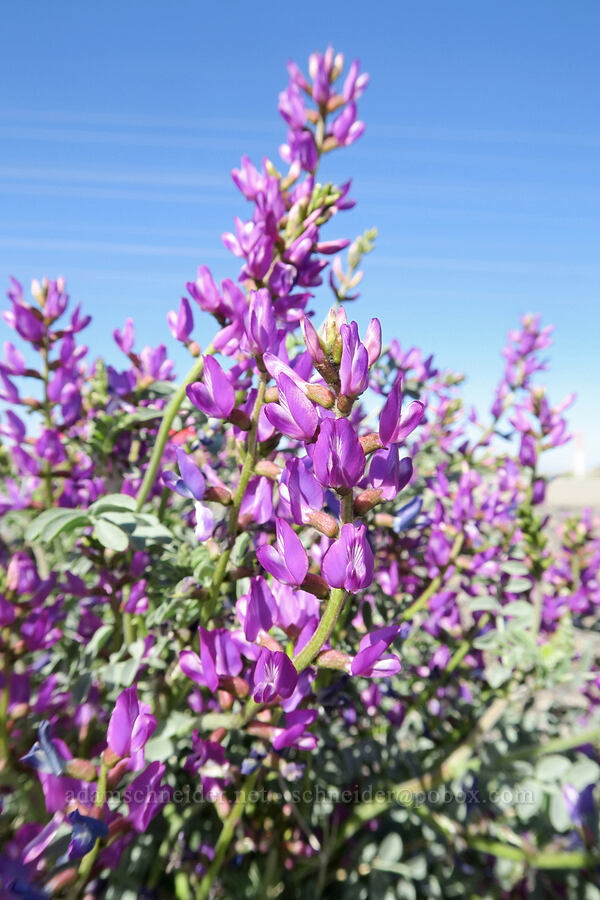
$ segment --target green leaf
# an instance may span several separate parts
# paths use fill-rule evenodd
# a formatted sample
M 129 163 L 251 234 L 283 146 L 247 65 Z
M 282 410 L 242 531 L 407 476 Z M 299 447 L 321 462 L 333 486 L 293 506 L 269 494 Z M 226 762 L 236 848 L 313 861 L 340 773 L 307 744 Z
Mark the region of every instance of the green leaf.
M 89 516 L 80 510 L 57 508 L 53 508 L 43 512 L 29 523 L 25 533 L 26 540 L 30 542 L 40 541 L 50 542 L 65 530 L 71 530 L 79 526 L 83 528 L 90 524 Z
M 533 586 L 531 580 L 527 578 L 517 577 L 511 577 L 504 588 L 507 593 L 520 593 L 531 590 L 532 586 Z
M 503 609 L 503 614 L 509 616 L 521 619 L 526 619 L 531 617 L 534 609 L 532 604 L 525 600 L 519 600 L 508 603 Z
M 539 763 L 536 768 L 536 776 L 539 780 L 548 782 L 557 780 L 563 776 L 568 771 L 571 766 L 571 762 L 567 757 L 556 754 L 545 756 Z
M 106 519 L 99 518 L 95 521 L 93 535 L 102 545 L 108 549 L 120 552 L 125 551 L 129 545 L 129 538 L 126 532 L 116 525 Z
M 497 600 L 491 596 L 477 596 L 479 597 L 470 598 L 467 603 L 468 608 L 472 611 L 496 611 L 500 608 Z
M 504 573 L 514 576 L 525 576 L 529 575 L 529 570 L 526 564 L 521 561 L 513 560 L 509 560 L 509 561 L 502 563 L 500 567 Z
M 99 652 L 109 639 L 113 631 L 113 625 L 106 624 L 99 627 L 85 646 L 85 651 L 87 655 L 94 657 Z
M 125 510 L 134 511 L 136 507 L 136 500 L 128 494 L 114 493 L 105 496 L 92 503 L 89 508 L 90 513 L 95 514 L 99 514 L 108 511 L 113 511 Z
M 567 831 L 573 827 L 562 791 L 558 791 L 550 797 L 549 814 L 550 821 L 554 829 L 559 833 Z
M 403 850 L 403 843 L 399 834 L 391 831 L 383 840 L 379 848 L 378 857 L 385 862 L 397 862 L 402 858 Z
M 494 663 L 486 669 L 486 676 L 489 684 L 494 690 L 506 682 L 511 677 L 511 670 L 508 668 L 498 663 Z

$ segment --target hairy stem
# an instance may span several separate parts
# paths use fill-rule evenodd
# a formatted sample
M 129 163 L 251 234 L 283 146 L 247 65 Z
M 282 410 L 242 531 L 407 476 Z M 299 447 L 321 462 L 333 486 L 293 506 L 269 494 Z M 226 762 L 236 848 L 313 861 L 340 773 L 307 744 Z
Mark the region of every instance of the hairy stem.
M 257 459 L 258 436 L 258 422 L 264 399 L 269 376 L 261 374 L 258 390 L 251 417 L 251 425 L 248 435 L 246 453 L 239 480 L 229 513 L 228 524 L 229 545 L 221 556 L 216 567 L 211 584 L 209 598 L 204 609 L 206 622 L 214 615 L 218 595 L 227 571 L 227 567 L 237 532 L 239 513 L 242 505 L 249 481 L 252 476 Z
M 186 390 L 187 386 L 202 377 L 204 364 L 201 356 L 194 364 L 176 390 L 164 411 L 152 454 L 141 485 L 138 491 L 136 505 L 136 510 L 140 512 L 153 486 L 173 422 L 186 397 Z M 205 351 L 205 355 L 214 353 L 214 349 L 211 344 Z

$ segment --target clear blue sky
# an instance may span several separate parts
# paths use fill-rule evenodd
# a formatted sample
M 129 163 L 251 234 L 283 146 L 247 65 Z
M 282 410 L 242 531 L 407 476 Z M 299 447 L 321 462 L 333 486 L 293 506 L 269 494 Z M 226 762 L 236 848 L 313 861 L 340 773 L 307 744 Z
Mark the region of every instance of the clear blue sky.
M 382 317 L 385 335 L 435 352 L 440 364 L 465 371 L 470 378 L 469 400 L 485 402 L 501 368 L 499 349 L 521 312 L 538 311 L 557 328 L 548 384 L 556 401 L 572 389 L 580 394 L 571 422 L 584 433 L 588 465 L 600 464 L 600 429 L 597 403 L 600 339 L 600 105 L 599 4 L 594 0 L 567 2 L 311 2 L 295 3 L 116 2 L 90 3 L 31 0 L 5 6 L 0 64 L 0 279 L 66 275 L 71 295 L 95 317 L 87 338 L 94 351 L 117 357 L 109 335 L 130 314 L 136 321 L 140 344 L 164 342 L 176 349 L 164 321 L 201 263 L 207 263 L 218 277 L 235 276 L 239 265 L 223 248 L 219 237 L 247 208 L 228 177 L 244 151 L 259 162 L 265 152 L 275 159 L 285 131 L 277 115 L 277 94 L 286 85 L 286 60 L 293 57 L 304 67 L 309 53 L 332 43 L 350 59 L 358 56 L 373 79 L 360 107 L 368 131 L 356 146 L 332 156 L 328 172 L 337 180 L 353 175 L 357 209 L 338 219 L 336 234 L 353 235 L 374 224 L 381 231 L 377 251 L 367 260 L 363 296 L 355 308 L 360 323 L 376 312 Z M 210 320 L 198 317 L 200 342 L 210 338 Z M 329 299 L 324 291 L 312 306 L 323 313 Z M 557 452 L 555 466 L 567 464 L 571 454 Z

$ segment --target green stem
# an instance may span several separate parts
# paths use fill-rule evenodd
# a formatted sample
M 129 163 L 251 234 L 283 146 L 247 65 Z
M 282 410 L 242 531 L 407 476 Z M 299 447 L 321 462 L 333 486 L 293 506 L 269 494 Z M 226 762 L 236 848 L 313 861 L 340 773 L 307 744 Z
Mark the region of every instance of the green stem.
M 293 660 L 296 670 L 300 672 L 310 665 L 330 636 L 343 606 L 345 598 L 345 591 L 339 587 L 331 590 L 330 596 L 318 626 L 311 639 Z
M 201 378 L 203 373 L 203 358 L 199 357 L 194 363 L 173 395 L 163 414 L 153 451 L 141 485 L 137 495 L 136 510 L 140 512 L 154 483 L 166 444 L 168 440 L 172 424 L 186 397 L 186 390 L 187 386 Z M 214 353 L 214 349 L 211 344 L 205 351 L 205 355 Z
M 214 857 L 196 892 L 196 900 L 206 900 L 213 882 L 221 868 L 226 852 L 231 841 L 236 827 L 242 816 L 250 793 L 254 788 L 260 770 L 258 766 L 246 779 L 229 814 L 226 819 L 216 844 Z
M 79 868 L 79 884 L 81 888 L 86 884 L 100 849 L 101 840 L 98 838 L 93 847 L 82 859 Z M 101 810 L 105 802 L 108 770 L 104 761 L 102 761 L 100 769 L 94 807 Z
M 51 402 L 48 396 L 48 388 L 50 372 L 48 358 L 48 347 L 44 346 L 40 351 L 43 362 L 43 370 L 42 374 L 44 391 L 43 409 L 45 425 L 48 429 L 52 429 Z M 53 504 L 52 473 L 52 467 L 50 462 L 46 460 L 43 465 L 43 476 L 46 504 L 47 508 L 51 508 Z
M 505 755 L 502 757 L 502 761 L 508 761 L 527 758 L 535 758 L 553 753 L 560 753 L 589 743 L 599 747 L 600 743 L 600 727 L 596 726 L 563 738 L 558 738 L 548 741 L 543 744 L 536 744 L 530 747 L 526 747 Z
M 493 841 L 482 838 L 468 838 L 464 839 L 468 848 L 487 854 L 506 859 L 525 862 L 533 868 L 546 870 L 579 869 L 596 866 L 600 863 L 600 856 L 590 854 L 583 851 L 576 851 L 559 853 L 555 851 L 543 851 L 529 850 L 503 843 L 499 841 Z
M 227 571 L 227 567 L 237 532 L 239 513 L 242 505 L 249 481 L 253 474 L 257 459 L 258 439 L 258 424 L 269 376 L 261 374 L 259 385 L 251 417 L 251 425 L 248 435 L 246 452 L 239 480 L 229 513 L 228 522 L 229 545 L 221 556 L 215 569 L 210 589 L 209 598 L 204 608 L 206 622 L 214 615 L 218 595 Z
M 354 515 L 354 499 L 353 492 L 352 490 L 340 498 L 340 520 L 341 524 L 353 523 Z

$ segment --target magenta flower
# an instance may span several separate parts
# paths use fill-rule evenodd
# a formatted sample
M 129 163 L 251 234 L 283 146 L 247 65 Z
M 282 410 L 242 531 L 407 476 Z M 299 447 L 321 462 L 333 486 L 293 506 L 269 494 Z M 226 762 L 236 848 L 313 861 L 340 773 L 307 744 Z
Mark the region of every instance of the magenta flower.
M 324 486 L 347 492 L 358 483 L 363 474 L 366 462 L 365 455 L 354 428 L 346 418 L 329 418 L 322 422 L 319 435 L 313 450 L 313 466 L 316 478 Z
M 519 461 L 523 467 L 535 468 L 537 459 L 536 441 L 532 435 L 524 433 L 521 438 L 519 453 Z
M 262 355 L 265 351 L 273 349 L 277 339 L 277 332 L 271 297 L 268 290 L 262 289 L 258 291 L 251 291 L 249 308 L 245 318 L 245 333 L 249 348 L 253 355 Z
M 305 315 L 301 321 L 301 326 L 306 346 L 312 360 L 317 365 L 322 364 L 326 362 L 326 356 L 318 334 L 311 321 Z
M 380 450 L 372 455 L 368 477 L 368 482 L 371 487 L 382 491 L 382 498 L 386 500 L 393 500 L 397 495 L 408 483 L 412 477 L 413 465 L 409 456 L 400 460 L 397 446 L 393 445 L 387 450 Z
M 412 401 L 405 416 L 401 416 L 402 396 L 402 372 L 397 377 L 380 414 L 380 422 L 379 433 L 382 444 L 387 445 L 391 443 L 402 443 L 412 432 L 418 426 L 424 415 L 425 407 L 421 401 Z
M 223 794 L 224 788 L 230 779 L 229 772 L 229 766 L 224 749 L 219 743 L 201 738 L 198 731 L 194 731 L 192 738 L 192 754 L 185 760 L 184 769 L 194 775 L 199 774 L 202 790 L 204 797 L 214 802 Z
M 349 146 L 363 135 L 365 128 L 365 123 L 357 119 L 357 108 L 355 103 L 349 102 L 333 123 L 333 134 L 340 145 L 345 146 Z
M 296 525 L 308 524 L 313 513 L 322 509 L 324 496 L 323 489 L 312 473 L 306 468 L 304 461 L 294 458 L 287 462 L 279 486 L 280 496 L 289 503 L 291 514 Z
M 222 309 L 223 301 L 210 271 L 207 266 L 203 265 L 198 269 L 198 277 L 196 282 L 188 282 L 186 285 L 187 290 L 201 309 L 210 313 L 220 313 Z
M 246 612 L 243 624 L 245 637 L 250 641 L 255 641 L 260 631 L 268 632 L 272 626 L 277 610 L 274 596 L 266 580 L 259 576 L 251 579 L 249 592 L 247 596 Z
M 286 713 L 285 727 L 276 729 L 272 740 L 272 744 L 275 750 L 279 751 L 286 747 L 295 747 L 302 750 L 315 750 L 318 743 L 316 736 L 305 730 L 317 719 L 317 710 L 301 709 Z
M 285 699 L 291 696 L 295 689 L 298 679 L 298 674 L 292 661 L 286 654 L 280 651 L 273 652 L 264 647 L 256 663 L 254 674 L 254 700 L 259 703 L 267 703 L 278 696 Z
M 330 586 L 334 588 L 342 588 L 353 593 L 369 586 L 373 580 L 374 570 L 374 557 L 366 535 L 366 526 L 362 523 L 358 525 L 350 524 L 343 525 L 341 531 L 339 540 L 334 541 L 323 558 L 322 567 L 322 573 Z
M 278 376 L 277 381 L 279 397 L 277 403 L 266 404 L 265 413 L 268 420 L 278 431 L 289 437 L 304 441 L 311 441 L 318 425 L 318 418 L 314 405 L 292 379 L 287 374 L 283 373 Z
M 167 786 L 161 787 L 161 780 L 165 770 L 164 764 L 156 761 L 149 764 L 146 769 L 137 776 L 125 790 L 124 798 L 130 808 L 127 818 L 136 832 L 141 833 L 145 832 L 151 820 L 161 807 L 170 799 L 171 791 Z
M 35 444 L 35 449 L 38 456 L 48 462 L 52 465 L 56 465 L 63 462 L 67 459 L 67 455 L 62 444 L 61 439 L 60 432 L 50 429 L 44 429 Z
M 220 678 L 234 677 L 240 674 L 243 666 L 239 651 L 228 629 L 217 629 L 208 631 L 200 626 L 199 630 L 200 640 L 200 657 L 192 651 L 181 651 L 179 661 L 180 667 L 185 674 L 198 684 L 208 686 L 213 693 L 217 690 Z
M 122 352 L 128 355 L 133 349 L 135 337 L 134 326 L 132 318 L 127 318 L 122 332 L 115 328 L 113 335 L 115 342 Z
M 120 692 L 116 702 L 115 707 L 108 725 L 107 736 L 108 747 L 119 757 L 131 756 L 141 751 L 156 728 L 156 719 L 151 713 L 149 704 L 139 702 L 137 694 L 137 684 Z
M 395 674 L 401 670 L 401 664 L 399 659 L 395 654 L 383 655 L 400 630 L 398 625 L 390 625 L 376 630 L 364 636 L 359 643 L 359 651 L 350 664 L 350 674 L 355 676 L 359 675 L 364 677 L 383 676 L 389 676 Z
M 276 540 L 275 545 L 264 544 L 257 549 L 257 557 L 259 562 L 267 572 L 284 584 L 295 586 L 301 585 L 308 571 L 309 565 L 308 556 L 299 538 L 288 523 L 280 518 L 276 518 Z
M 339 371 L 341 390 L 344 395 L 350 397 L 356 397 L 363 393 L 368 386 L 369 378 L 369 364 L 367 348 L 359 341 L 358 326 L 356 322 L 349 324 L 343 324 L 340 329 L 340 335 L 342 343 L 342 351 Z
M 169 328 L 175 339 L 184 343 L 189 342 L 192 329 L 193 329 L 193 318 L 191 308 L 186 297 L 181 298 L 179 312 L 171 311 L 167 313 L 167 321 Z
M 193 404 L 208 416 L 227 419 L 235 406 L 235 393 L 233 387 L 226 374 L 216 360 L 211 356 L 203 356 L 204 366 L 203 381 L 187 385 L 186 392 L 188 397 Z
M 34 311 L 21 297 L 18 302 L 12 297 L 13 306 L 12 311 L 4 311 L 2 315 L 7 324 L 17 332 L 23 339 L 33 344 L 38 344 L 43 340 L 46 330 L 41 318 L 39 311 Z
M 190 456 L 181 449 L 179 447 L 176 451 L 177 462 L 181 477 L 179 477 L 172 471 L 168 471 L 163 474 L 163 483 L 170 489 L 177 493 L 181 496 L 199 501 L 203 499 L 206 488 L 206 483 L 203 475 Z
M 382 337 L 381 324 L 377 318 L 372 318 L 367 328 L 364 344 L 368 354 L 369 368 L 378 360 L 381 353 L 382 345 Z

